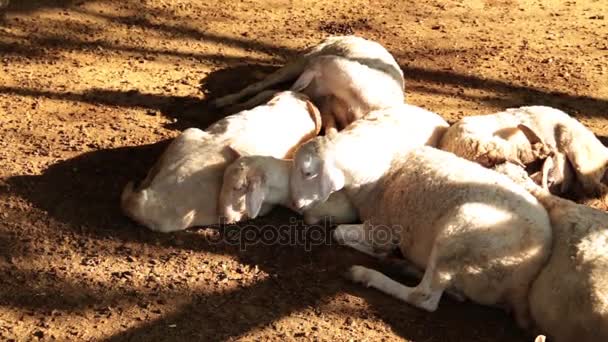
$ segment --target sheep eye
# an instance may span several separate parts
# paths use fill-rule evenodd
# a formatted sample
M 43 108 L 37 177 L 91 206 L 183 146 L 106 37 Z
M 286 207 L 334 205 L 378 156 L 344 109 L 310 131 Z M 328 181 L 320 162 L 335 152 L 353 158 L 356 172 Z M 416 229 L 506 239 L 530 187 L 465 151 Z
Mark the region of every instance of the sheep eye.
M 303 174 L 306 179 L 310 179 L 314 177 L 312 176 L 314 176 L 312 172 L 308 171 L 304 172 L 303 173 Z

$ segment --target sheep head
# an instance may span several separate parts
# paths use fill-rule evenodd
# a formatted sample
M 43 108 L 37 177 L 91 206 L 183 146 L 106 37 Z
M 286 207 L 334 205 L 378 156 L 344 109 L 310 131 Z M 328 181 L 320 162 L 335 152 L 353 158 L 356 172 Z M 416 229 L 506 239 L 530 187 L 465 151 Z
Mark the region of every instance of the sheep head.
M 220 216 L 224 217 L 227 223 L 232 223 L 240 221 L 245 217 L 254 218 L 259 214 L 265 199 L 267 191 L 266 186 L 266 175 L 255 163 L 252 157 L 245 156 L 241 156 L 225 169 L 223 182 L 220 194 L 218 210 Z
M 306 209 L 317 203 L 325 202 L 333 192 L 343 189 L 345 180 L 343 172 L 337 167 L 330 145 L 332 141 L 327 137 L 316 137 L 300 147 L 296 153 L 293 163 L 290 180 L 291 194 L 294 208 L 301 210 Z

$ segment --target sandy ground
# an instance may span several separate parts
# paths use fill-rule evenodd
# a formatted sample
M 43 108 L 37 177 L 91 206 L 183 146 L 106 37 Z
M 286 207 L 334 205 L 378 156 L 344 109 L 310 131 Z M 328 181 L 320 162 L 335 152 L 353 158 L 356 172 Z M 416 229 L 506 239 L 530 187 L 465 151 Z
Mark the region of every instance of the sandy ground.
M 517 328 L 509 316 L 498 310 L 444 299 L 436 313 L 428 314 L 346 281 L 341 275 L 353 262 L 381 268 L 373 260 L 338 246 L 304 244 L 294 240 L 291 244 L 245 246 L 216 241 L 217 230 L 208 227 L 167 235 L 152 233 L 122 217 L 118 205 L 119 194 L 126 181 L 142 177 L 170 139 L 189 126 L 204 127 L 221 116 L 205 108 L 205 100 L 242 87 L 331 33 L 354 33 L 381 42 L 396 56 L 406 76 L 407 101 L 441 113 L 449 120 L 526 104 L 548 104 L 573 113 L 601 137 L 608 136 L 608 6 L 604 0 L 458 0 L 385 1 L 339 0 L 194 1 L 190 0 L 12 0 L 0 13 L 0 340 L 208 341 L 219 340 L 288 340 L 531 341 L 531 337 Z M 279 210 L 256 224 L 288 225 L 293 214 Z

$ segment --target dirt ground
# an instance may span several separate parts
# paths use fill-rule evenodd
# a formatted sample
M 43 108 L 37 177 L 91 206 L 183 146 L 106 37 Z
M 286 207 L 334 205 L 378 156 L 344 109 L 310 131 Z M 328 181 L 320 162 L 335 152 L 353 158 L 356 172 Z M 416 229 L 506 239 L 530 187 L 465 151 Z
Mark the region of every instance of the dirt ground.
M 503 311 L 444 299 L 435 314 L 419 311 L 375 291 L 349 283 L 341 275 L 353 262 L 383 268 L 371 259 L 344 248 L 301 243 L 240 246 L 217 240 L 218 229 L 207 227 L 166 235 L 153 233 L 128 221 L 117 207 L 120 191 L 128 180 L 141 178 L 170 140 L 186 127 L 205 127 L 222 115 L 206 108 L 205 100 L 239 89 L 327 35 L 353 33 L 381 42 L 393 53 L 405 72 L 407 101 L 440 113 L 451 121 L 466 115 L 486 113 L 524 104 L 547 104 L 571 112 L 603 139 L 608 133 L 608 4 L 603 0 L 423 0 L 419 1 L 317 0 L 205 0 L 10 0 L 0 0 L 0 34 L 0 340 L 191 341 L 236 340 L 271 340 L 532 341 Z M 256 224 L 289 225 L 292 212 L 279 210 Z

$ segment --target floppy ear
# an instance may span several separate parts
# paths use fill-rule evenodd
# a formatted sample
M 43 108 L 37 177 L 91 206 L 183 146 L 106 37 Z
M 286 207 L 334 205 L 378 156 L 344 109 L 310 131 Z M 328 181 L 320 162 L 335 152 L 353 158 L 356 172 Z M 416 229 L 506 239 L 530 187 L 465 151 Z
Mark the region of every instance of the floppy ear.
M 548 180 L 549 176 L 549 172 L 554 168 L 554 162 L 553 160 L 554 156 L 550 156 L 546 158 L 544 162 L 541 171 L 542 169 L 541 186 L 547 191 L 549 191 Z
M 293 91 L 300 92 L 306 88 L 310 85 L 314 79 L 316 75 L 316 71 L 314 69 L 308 68 L 298 77 L 298 78 L 291 87 L 290 90 Z
M 243 156 L 244 156 L 248 155 L 245 153 L 236 146 L 231 144 L 225 146 L 225 150 L 233 161 Z
M 518 124 L 518 128 L 522 131 L 529 141 L 531 145 L 538 143 L 544 144 L 544 142 L 538 133 L 536 132 L 529 126 L 525 124 Z
M 344 187 L 345 181 L 343 173 L 339 169 L 329 166 L 328 168 L 327 162 L 324 162 L 322 170 L 320 176 L 320 202 L 325 202 L 333 192 L 340 190 Z
M 248 217 L 253 219 L 258 216 L 265 198 L 265 194 L 262 187 L 263 183 L 263 177 L 259 176 L 255 176 L 250 178 L 248 188 L 246 195 L 246 209 Z
M 306 100 L 306 103 L 307 109 L 315 125 L 315 136 L 318 135 L 321 130 L 322 126 L 322 119 L 321 114 L 319 110 L 310 100 Z

